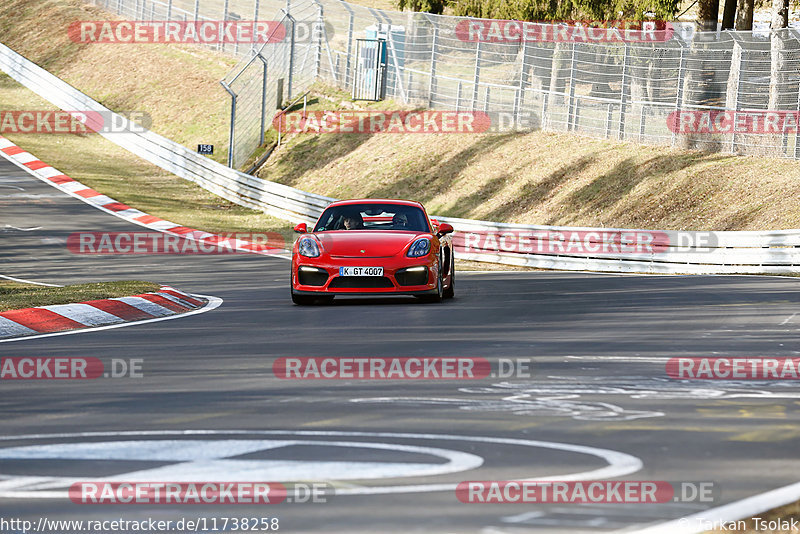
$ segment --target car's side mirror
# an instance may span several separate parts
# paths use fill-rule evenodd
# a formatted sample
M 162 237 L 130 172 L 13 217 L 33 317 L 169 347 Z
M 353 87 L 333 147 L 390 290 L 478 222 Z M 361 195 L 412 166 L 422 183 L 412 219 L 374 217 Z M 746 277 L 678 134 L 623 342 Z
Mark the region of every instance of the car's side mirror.
M 301 233 L 301 234 L 306 233 L 307 233 L 307 224 L 305 223 L 300 223 L 294 227 L 294 232 Z
M 454 230 L 453 226 L 447 223 L 440 223 L 438 229 L 438 233 L 439 235 L 443 235 L 448 234 L 454 232 Z

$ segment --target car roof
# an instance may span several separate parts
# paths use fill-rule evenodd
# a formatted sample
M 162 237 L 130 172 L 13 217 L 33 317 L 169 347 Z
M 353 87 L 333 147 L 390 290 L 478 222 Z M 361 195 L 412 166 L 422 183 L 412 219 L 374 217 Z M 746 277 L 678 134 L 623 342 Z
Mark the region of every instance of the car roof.
M 371 198 L 367 199 L 352 199 L 335 201 L 330 204 L 329 207 L 345 205 L 362 204 L 393 204 L 423 208 L 424 209 L 421 203 L 414 201 L 398 199 L 378 199 Z

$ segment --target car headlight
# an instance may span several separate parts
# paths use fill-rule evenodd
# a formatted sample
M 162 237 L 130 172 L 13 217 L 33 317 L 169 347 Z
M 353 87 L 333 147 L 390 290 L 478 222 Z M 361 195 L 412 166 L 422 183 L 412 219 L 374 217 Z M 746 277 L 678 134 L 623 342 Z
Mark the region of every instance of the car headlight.
M 406 255 L 409 257 L 421 257 L 427 255 L 430 251 L 430 243 L 429 239 L 425 238 L 421 238 L 414 241 L 409 248 Z
M 298 248 L 298 252 L 301 256 L 313 258 L 320 256 L 320 249 L 315 239 L 308 237 L 300 237 Z

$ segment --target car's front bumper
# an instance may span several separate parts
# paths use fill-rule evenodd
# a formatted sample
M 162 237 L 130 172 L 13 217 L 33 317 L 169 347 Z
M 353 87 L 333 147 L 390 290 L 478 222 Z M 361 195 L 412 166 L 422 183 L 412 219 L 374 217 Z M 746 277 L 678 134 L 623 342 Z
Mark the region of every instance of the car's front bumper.
M 296 257 L 292 265 L 292 289 L 297 295 L 425 295 L 437 293 L 438 263 L 427 258 L 341 258 L 331 259 Z M 339 277 L 339 268 L 348 266 L 369 267 L 383 267 L 383 277 Z M 324 272 L 327 277 L 320 286 L 322 276 L 311 273 L 307 276 L 301 275 L 300 268 L 315 269 L 319 273 Z M 425 283 L 409 285 L 416 277 L 421 280 L 424 274 Z M 424 268 L 426 272 L 409 274 L 407 270 Z M 313 278 L 314 285 L 308 283 Z

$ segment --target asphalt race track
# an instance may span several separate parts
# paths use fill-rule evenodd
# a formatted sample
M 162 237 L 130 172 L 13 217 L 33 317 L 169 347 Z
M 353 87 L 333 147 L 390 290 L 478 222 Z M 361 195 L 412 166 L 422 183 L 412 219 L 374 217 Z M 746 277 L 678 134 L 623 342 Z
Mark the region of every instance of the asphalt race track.
M 278 517 L 283 532 L 390 532 L 483 533 L 633 531 L 797 482 L 800 476 L 798 405 L 800 390 L 790 382 L 675 381 L 665 375 L 666 359 L 676 356 L 798 356 L 800 285 L 796 279 L 773 277 L 638 276 L 537 272 L 458 273 L 456 300 L 421 305 L 412 299 L 338 299 L 330 306 L 296 307 L 289 300 L 288 262 L 283 258 L 242 255 L 200 256 L 81 256 L 70 253 L 63 244 L 70 232 L 143 230 L 54 190 L 9 163 L 0 162 L 0 274 L 58 284 L 120 279 L 152 280 L 189 292 L 223 298 L 222 306 L 205 314 L 136 326 L 0 344 L 0 356 L 85 356 L 142 360 L 143 377 L 81 381 L 0 381 L 0 516 L 59 519 Z M 117 476 L 121 480 L 214 480 L 240 465 L 208 460 L 241 459 L 239 480 L 329 481 L 339 492 L 325 503 L 285 503 L 272 506 L 77 505 L 65 496 L 71 481 Z M 713 482 L 715 502 L 648 504 L 462 504 L 451 488 L 460 481 L 552 477 L 557 479 L 605 468 L 608 479 Z M 281 356 L 458 356 L 533 360 L 533 377 L 460 381 L 348 381 L 280 380 L 272 374 L 272 361 Z

